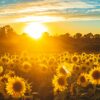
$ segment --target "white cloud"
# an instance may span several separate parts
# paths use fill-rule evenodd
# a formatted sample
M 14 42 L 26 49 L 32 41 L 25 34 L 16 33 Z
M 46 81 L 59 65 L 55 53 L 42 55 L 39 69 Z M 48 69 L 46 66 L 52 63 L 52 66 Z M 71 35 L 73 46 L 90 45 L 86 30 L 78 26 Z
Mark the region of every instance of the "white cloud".
M 90 9 L 92 10 L 88 10 L 88 12 L 100 12 L 100 9 Z

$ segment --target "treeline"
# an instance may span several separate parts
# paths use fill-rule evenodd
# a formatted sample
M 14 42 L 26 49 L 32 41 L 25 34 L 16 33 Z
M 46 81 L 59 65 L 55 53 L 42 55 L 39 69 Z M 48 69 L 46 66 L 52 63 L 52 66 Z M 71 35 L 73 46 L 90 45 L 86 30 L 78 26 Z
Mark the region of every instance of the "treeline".
M 76 33 L 75 35 L 71 35 L 68 33 L 62 35 L 56 36 L 51 36 L 50 38 L 49 33 L 46 32 L 44 35 L 46 38 L 51 40 L 55 41 L 55 46 L 57 44 L 61 47 L 60 50 L 62 51 L 66 51 L 66 50 L 70 52 L 88 52 L 86 53 L 94 52 L 96 53 L 100 52 L 100 34 L 96 34 L 90 33 L 84 34 L 84 35 L 80 33 Z
M 43 39 L 38 40 L 40 41 L 35 41 L 34 39 L 30 39 L 28 35 L 27 37 L 27 34 L 23 33 L 22 35 L 18 35 L 13 29 L 11 26 L 7 25 L 5 26 L 0 28 L 0 49 L 2 52 L 7 51 L 11 51 L 12 53 L 12 49 L 14 51 L 19 51 L 26 50 L 26 49 L 32 52 L 34 51 L 35 52 L 60 52 L 64 51 L 75 52 L 96 52 L 94 53 L 100 52 L 100 34 L 96 34 L 90 33 L 82 35 L 81 33 L 76 33 L 76 34 L 72 36 L 68 33 L 62 35 L 56 36 L 49 36 L 49 33 L 47 32 L 43 33 L 43 37 L 42 37 Z
M 76 33 L 75 35 L 71 36 L 69 36 L 71 35 L 67 33 L 58 37 L 59 39 L 59 40 L 63 41 L 63 45 L 64 43 L 63 48 L 65 49 L 72 52 L 76 51 L 77 52 L 100 52 L 100 34 L 94 34 L 94 35 L 91 33 L 86 34 L 82 35 L 81 33 Z
M 94 34 L 90 32 L 91 33 L 84 34 L 84 35 L 80 33 L 76 33 L 76 34 L 72 36 L 68 33 L 67 33 L 63 35 L 61 35 L 61 37 L 72 38 L 79 39 L 83 38 L 84 39 L 91 39 L 95 38 L 96 39 L 100 39 L 100 34 Z

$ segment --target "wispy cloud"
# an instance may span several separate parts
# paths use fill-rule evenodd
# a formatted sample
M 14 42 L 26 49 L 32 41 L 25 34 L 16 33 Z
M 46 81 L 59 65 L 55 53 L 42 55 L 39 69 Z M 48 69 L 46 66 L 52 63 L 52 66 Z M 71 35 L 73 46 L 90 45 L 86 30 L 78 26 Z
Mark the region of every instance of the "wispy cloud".
M 98 0 L 49 0 L 51 1 L 45 0 L 10 0 L 10 2 L 6 2 L 9 0 L 1 0 L 0 2 L 0 6 L 1 4 L 4 5 L 0 7 L 0 23 L 10 23 L 19 22 L 36 21 L 42 22 L 59 21 L 68 21 L 69 19 L 73 21 L 76 19 L 82 20 L 84 19 L 88 19 L 99 20 L 99 16 L 98 18 L 100 12 L 99 5 L 100 1 Z

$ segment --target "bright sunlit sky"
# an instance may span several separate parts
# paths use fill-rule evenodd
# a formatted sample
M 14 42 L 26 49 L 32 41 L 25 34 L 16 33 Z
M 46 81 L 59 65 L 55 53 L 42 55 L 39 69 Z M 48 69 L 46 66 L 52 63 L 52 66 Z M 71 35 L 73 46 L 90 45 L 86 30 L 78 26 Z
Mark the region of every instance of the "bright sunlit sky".
M 27 25 L 27 23 L 36 22 L 43 23 L 44 26 L 48 28 L 48 32 L 52 34 L 58 34 L 69 33 L 73 34 L 79 32 L 84 34 L 85 33 L 91 32 L 94 33 L 100 33 L 100 0 L 0 0 L 0 25 L 2 25 L 11 24 L 14 29 L 19 33 L 22 33 L 24 29 Z

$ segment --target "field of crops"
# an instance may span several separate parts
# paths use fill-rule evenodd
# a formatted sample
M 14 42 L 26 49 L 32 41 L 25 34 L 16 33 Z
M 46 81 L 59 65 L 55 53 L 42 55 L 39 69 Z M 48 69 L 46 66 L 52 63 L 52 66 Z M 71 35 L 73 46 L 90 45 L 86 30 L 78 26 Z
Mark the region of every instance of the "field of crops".
M 44 54 L 38 55 L 29 55 L 28 53 L 24 52 L 19 55 L 15 54 L 16 55 L 11 55 L 8 53 L 0 56 L 0 100 L 100 100 L 100 54 L 88 54 L 84 53 L 78 54 L 77 53 L 71 54 L 67 52 L 62 53 L 58 54 L 52 54 L 48 55 Z

